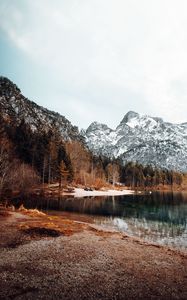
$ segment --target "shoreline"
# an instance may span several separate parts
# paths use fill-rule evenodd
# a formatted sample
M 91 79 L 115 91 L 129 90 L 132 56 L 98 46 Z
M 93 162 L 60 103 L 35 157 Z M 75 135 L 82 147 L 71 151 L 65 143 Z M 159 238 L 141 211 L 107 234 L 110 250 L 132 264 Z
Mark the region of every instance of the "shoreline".
M 63 189 L 59 192 L 58 184 L 52 184 L 49 186 L 45 186 L 43 189 L 44 193 L 51 195 L 59 195 L 59 193 L 63 196 L 72 196 L 76 198 L 84 197 L 88 196 L 89 197 L 94 196 L 92 197 L 99 196 L 117 196 L 139 194 L 147 192 L 153 193 L 151 192 L 175 192 L 183 193 L 187 192 L 187 188 L 176 186 L 175 185 L 172 189 L 170 186 L 155 186 L 144 188 L 146 187 L 137 187 L 133 189 L 129 187 L 129 188 L 118 188 L 110 186 L 110 187 L 106 186 L 101 189 L 97 190 L 93 189 L 92 191 L 86 191 L 83 186 L 69 185 L 69 189 L 73 191 L 68 191 L 68 187 L 63 190 Z M 38 194 L 38 188 L 36 188 Z
M 158 192 L 162 193 L 167 192 L 187 193 L 187 188 L 182 188 L 180 189 L 176 187 L 175 186 L 172 190 L 170 187 L 166 186 L 165 187 L 157 186 L 146 188 L 140 187 L 132 189 L 133 188 L 127 187 L 119 187 L 107 186 L 103 187 L 100 189 L 94 189 L 90 191 L 85 190 L 85 187 L 81 185 L 68 185 L 60 190 L 59 191 L 59 187 L 58 183 L 53 183 L 53 184 L 41 186 L 37 186 L 30 190 L 28 193 L 31 197 L 35 196 L 39 196 L 41 195 L 49 199 L 53 197 L 57 197 L 62 196 L 62 197 L 71 196 L 75 198 L 88 197 L 94 197 L 101 196 L 105 197 L 110 196 L 116 196 L 131 195 L 147 193 Z M 19 193 L 15 192 L 12 196 L 14 198 L 19 197 Z
M 113 228 L 106 228 L 101 225 L 93 223 L 88 217 L 84 217 L 75 215 L 74 217 L 72 213 L 66 213 L 62 216 L 50 214 L 45 213 L 36 209 L 27 209 L 23 207 L 20 209 L 16 209 L 14 212 L 10 209 L 5 208 L 5 209 L 0 208 L 0 224 L 2 224 L 7 222 L 8 227 L 12 223 L 17 224 L 19 229 L 30 228 L 28 227 L 34 228 L 43 224 L 48 228 L 54 230 L 58 228 L 62 234 L 67 235 L 72 235 L 82 231 L 89 231 L 94 232 L 100 234 L 106 234 L 107 236 L 114 235 L 120 236 L 127 239 L 145 246 L 152 246 L 157 248 L 161 248 L 167 251 L 170 251 L 183 256 L 183 255 L 187 257 L 187 248 L 178 248 L 167 245 L 149 241 L 147 241 L 142 238 L 128 234 L 129 233 L 119 231 Z M 70 231 L 64 230 L 64 224 L 68 224 Z M 19 223 L 24 224 L 24 226 L 19 226 Z M 79 230 L 76 230 L 76 225 Z M 6 232 L 6 226 L 5 229 Z
M 149 241 L 147 241 L 142 238 L 140 238 L 135 235 L 131 235 L 125 232 L 119 231 L 113 228 L 107 228 L 101 225 L 95 223 L 87 216 L 77 215 L 73 215 L 73 213 L 69 213 L 65 212 L 64 215 L 59 216 L 55 214 L 48 214 L 37 209 L 27 209 L 22 206 L 21 209 L 17 209 L 14 211 L 6 208 L 2 210 L 2 207 L 0 210 L 0 225 L 2 221 L 2 217 L 6 220 L 7 218 L 9 225 L 9 220 L 13 219 L 15 223 L 23 222 L 25 227 L 29 227 L 25 223 L 31 224 L 31 227 L 42 224 L 44 221 L 44 225 L 52 229 L 54 229 L 58 227 L 62 229 L 62 233 L 66 235 L 66 231 L 63 232 L 64 221 L 67 222 L 69 227 L 72 227 L 68 235 L 74 234 L 77 232 L 73 226 L 74 225 L 80 226 L 80 231 L 88 230 L 94 231 L 100 233 L 104 233 L 108 235 L 118 235 L 146 246 L 151 246 L 165 249 L 165 250 L 174 252 L 178 254 L 187 255 L 187 248 L 178 248 L 167 245 Z M 58 226 L 55 226 L 57 222 Z M 36 224 L 34 223 L 36 220 Z
M 17 228 L 21 230 L 27 228 L 37 228 L 38 225 L 43 225 L 52 230 L 59 229 L 62 234 L 70 236 L 76 234 L 77 232 L 88 231 L 94 232 L 97 234 L 103 234 L 109 236 L 119 236 L 144 246 L 151 246 L 175 253 L 186 257 L 187 259 L 187 249 L 183 248 L 179 249 L 179 248 L 168 246 L 170 245 L 160 244 L 155 242 L 147 241 L 142 238 L 135 236 L 127 234 L 129 233 L 119 231 L 113 228 L 106 228 L 101 225 L 95 224 L 88 220 L 88 218 L 82 218 L 80 215 L 80 218 L 75 217 L 75 216 L 71 218 L 69 214 L 65 214 L 64 216 L 60 216 L 49 214 L 42 212 L 37 209 L 27 209 L 23 207 L 20 209 L 14 211 L 7 209 L 0 209 L 0 224 L 2 225 L 4 221 L 9 226 L 12 222 L 19 226 Z M 68 224 L 69 231 L 64 230 L 64 224 Z M 20 226 L 23 222 L 24 226 Z M 32 241 L 32 239 L 28 241 Z M 6 226 L 5 229 L 6 232 Z

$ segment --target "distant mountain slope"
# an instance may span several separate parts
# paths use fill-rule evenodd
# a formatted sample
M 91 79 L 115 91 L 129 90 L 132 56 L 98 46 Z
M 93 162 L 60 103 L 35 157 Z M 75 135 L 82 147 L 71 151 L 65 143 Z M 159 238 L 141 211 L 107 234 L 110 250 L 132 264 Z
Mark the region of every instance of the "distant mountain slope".
M 85 137 L 88 147 L 96 154 L 103 154 L 110 158 L 115 157 L 115 158 L 120 157 L 124 163 L 128 161 L 137 161 L 143 164 L 149 164 L 156 165 L 162 168 L 172 169 L 187 172 L 187 123 L 175 124 L 165 122 L 160 118 L 151 117 L 146 115 L 142 116 L 135 112 L 129 111 L 124 117 L 115 130 L 110 129 L 107 125 L 94 122 L 90 125 L 86 131 L 82 131 Z
M 30 125 L 30 126 L 33 131 L 37 131 L 41 130 L 43 131 L 47 131 L 53 127 L 56 127 L 61 133 L 63 140 L 73 140 L 84 141 L 83 137 L 79 133 L 78 127 L 74 126 L 63 116 L 40 106 L 24 97 L 21 93 L 20 89 L 13 83 L 8 79 L 4 77 L 0 77 L 0 112 L 2 117 L 8 121 L 13 123 L 18 124 L 24 119 L 25 122 Z

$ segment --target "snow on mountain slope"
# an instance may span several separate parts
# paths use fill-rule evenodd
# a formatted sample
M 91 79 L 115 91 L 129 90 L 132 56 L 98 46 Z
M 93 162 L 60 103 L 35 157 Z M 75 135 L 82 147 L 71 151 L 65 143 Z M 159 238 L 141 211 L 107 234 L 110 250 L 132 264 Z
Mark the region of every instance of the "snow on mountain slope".
M 143 164 L 150 164 L 165 168 L 187 172 L 187 123 L 175 124 L 165 122 L 160 118 L 152 117 L 145 115 L 140 115 L 137 113 L 131 111 L 126 114 L 121 122 L 115 130 L 110 129 L 107 125 L 98 123 L 96 122 L 92 123 L 84 133 L 87 145 L 95 154 L 103 154 L 110 158 L 115 157 L 115 158 L 120 157 L 124 163 L 130 161 L 137 161 Z

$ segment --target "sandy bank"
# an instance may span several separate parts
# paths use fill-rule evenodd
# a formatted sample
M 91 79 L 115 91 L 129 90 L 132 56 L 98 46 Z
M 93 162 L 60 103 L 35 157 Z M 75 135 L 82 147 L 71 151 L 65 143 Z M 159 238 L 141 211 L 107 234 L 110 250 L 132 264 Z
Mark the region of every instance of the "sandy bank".
M 85 191 L 84 189 L 80 188 L 75 188 L 75 189 L 74 193 L 71 194 L 75 196 L 73 197 L 83 197 L 90 196 L 88 197 L 93 196 L 114 196 L 127 195 L 132 194 L 135 192 L 132 190 L 113 190 L 99 191 L 93 190 L 95 191 Z

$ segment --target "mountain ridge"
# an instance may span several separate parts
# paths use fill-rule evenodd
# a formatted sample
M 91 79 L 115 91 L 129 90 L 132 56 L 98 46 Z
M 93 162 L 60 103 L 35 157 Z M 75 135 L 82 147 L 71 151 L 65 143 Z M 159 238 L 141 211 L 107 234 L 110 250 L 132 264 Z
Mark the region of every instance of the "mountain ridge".
M 166 122 L 161 118 L 157 117 L 152 117 L 148 115 L 141 115 L 134 111 L 130 111 L 125 114 L 123 119 L 115 129 L 111 129 L 105 124 L 94 122 L 84 131 L 85 140 L 89 149 L 98 155 L 104 155 L 110 158 L 120 158 L 124 164 L 131 161 L 142 163 L 143 165 L 150 164 L 154 166 L 186 172 L 187 170 L 187 122 L 178 124 Z

